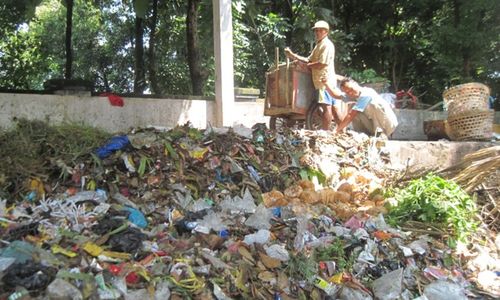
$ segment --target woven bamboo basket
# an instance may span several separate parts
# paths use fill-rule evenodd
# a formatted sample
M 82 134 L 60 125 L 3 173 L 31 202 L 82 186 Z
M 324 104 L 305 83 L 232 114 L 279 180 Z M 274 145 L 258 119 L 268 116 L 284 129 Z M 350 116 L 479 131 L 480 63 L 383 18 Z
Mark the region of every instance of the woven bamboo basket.
M 448 107 L 448 116 L 457 116 L 472 111 L 486 111 L 489 109 L 488 100 L 490 93 L 489 87 L 480 83 L 466 83 L 449 88 L 443 92 L 443 97 L 444 101 Z
M 452 116 L 448 116 L 448 123 L 450 131 L 450 137 L 452 140 L 463 141 L 488 140 L 492 138 L 493 131 L 494 111 L 492 110 L 488 110 L 484 111 L 474 111 Z

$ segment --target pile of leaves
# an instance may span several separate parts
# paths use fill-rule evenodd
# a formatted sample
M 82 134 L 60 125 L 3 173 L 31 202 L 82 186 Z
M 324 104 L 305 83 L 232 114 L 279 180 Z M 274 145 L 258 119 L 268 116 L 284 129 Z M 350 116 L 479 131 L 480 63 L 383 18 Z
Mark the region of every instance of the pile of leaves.
M 0 132 L 0 180 L 0 198 L 11 195 L 18 196 L 27 190 L 26 181 L 31 178 L 40 178 L 43 182 L 50 177 L 56 177 L 68 175 L 64 170 L 91 156 L 92 150 L 104 143 L 111 136 L 102 130 L 77 124 L 66 124 L 55 126 L 50 126 L 45 122 L 20 119 L 13 129 L 6 131 Z
M 388 216 L 388 222 L 394 225 L 401 224 L 408 221 L 417 221 L 439 226 L 451 232 L 452 237 L 464 242 L 468 236 L 476 230 L 478 223 L 476 216 L 477 210 L 475 202 L 460 186 L 451 180 L 447 180 L 434 174 L 430 173 L 424 177 L 416 179 L 412 181 L 404 188 L 396 190 L 394 196 L 396 203 L 390 210 Z

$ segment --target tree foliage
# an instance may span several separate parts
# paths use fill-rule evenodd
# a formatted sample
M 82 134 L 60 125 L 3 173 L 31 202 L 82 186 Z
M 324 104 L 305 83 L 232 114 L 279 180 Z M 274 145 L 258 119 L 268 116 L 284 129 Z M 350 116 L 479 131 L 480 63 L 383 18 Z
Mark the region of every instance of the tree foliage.
M 500 7 L 497 0 L 468 1 L 462 0 L 402 0 L 398 1 L 378 0 L 337 1 L 332 0 L 232 0 L 235 84 L 242 87 L 256 87 L 264 90 L 265 74 L 275 63 L 275 47 L 280 49 L 281 61 L 285 60 L 281 49 L 289 45 L 295 52 L 307 55 L 314 45 L 314 36 L 311 31 L 312 24 L 319 19 L 327 20 L 332 28 L 330 36 L 336 47 L 336 68 L 338 73 L 349 75 L 371 69 L 391 82 L 391 91 L 413 86 L 417 95 L 425 93 L 421 100 L 430 103 L 440 101 L 442 91 L 449 86 L 471 81 L 479 81 L 488 84 L 498 95 L 500 72 L 499 54 L 500 46 Z M 139 92 L 162 94 L 190 94 L 194 92 L 209 95 L 214 93 L 214 76 L 212 0 L 172 1 L 144 0 L 74 0 L 72 40 L 73 56 L 73 78 L 82 78 L 94 82 L 96 91 L 110 91 L 122 93 Z M 44 81 L 63 76 L 65 61 L 64 40 L 66 9 L 62 0 L 4 0 L 0 6 L 0 87 L 15 89 L 42 89 Z M 138 19 L 141 26 L 138 31 Z

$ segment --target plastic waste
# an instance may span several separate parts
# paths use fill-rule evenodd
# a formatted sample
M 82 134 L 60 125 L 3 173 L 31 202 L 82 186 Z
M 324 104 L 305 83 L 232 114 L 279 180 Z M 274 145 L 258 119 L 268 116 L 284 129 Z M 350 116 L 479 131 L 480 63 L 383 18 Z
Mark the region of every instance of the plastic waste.
M 261 179 L 260 175 L 258 173 L 253 166 L 249 165 L 248 164 L 247 168 L 250 173 L 251 178 L 255 181 L 255 182 L 260 183 Z
M 218 232 L 218 236 L 219 236 L 225 239 L 229 237 L 230 235 L 230 234 L 229 230 L 225 229 L 223 229 Z
M 199 199 L 193 203 L 191 204 L 193 205 L 188 206 L 188 210 L 192 212 L 197 212 L 212 208 L 213 203 L 214 202 L 209 199 Z
M 369 300 L 373 299 L 372 296 L 365 292 L 359 289 L 357 289 L 351 288 L 347 286 L 343 286 L 339 293 L 337 300 Z
M 8 296 L 7 300 L 23 300 L 26 298 L 24 297 L 29 297 L 29 292 L 26 288 L 22 287 L 18 287 L 15 292 Z
M 137 209 L 130 207 L 124 207 L 124 210 L 128 211 L 130 213 L 128 217 L 128 220 L 137 226 L 141 228 L 146 228 L 148 225 L 148 223 L 145 217 L 142 212 Z
M 210 273 L 211 265 L 208 264 L 206 265 L 196 267 L 192 267 L 192 269 L 195 274 L 202 275 L 209 275 Z
M 0 273 L 1 273 L 8 269 L 16 260 L 16 258 L 12 257 L 0 257 Z
M 260 204 L 255 211 L 255 213 L 249 217 L 245 223 L 245 225 L 256 229 L 267 229 L 271 228 L 270 219 L 272 218 L 272 214 L 271 210 L 267 208 L 262 204 Z
M 243 198 L 236 196 L 232 199 L 228 194 L 221 203 L 220 206 L 224 211 L 228 211 L 231 213 L 251 213 L 255 212 L 257 206 L 255 204 L 253 197 L 250 193 L 246 191 Z
M 168 281 L 164 280 L 160 280 L 156 285 L 155 289 L 154 300 L 159 300 L 170 299 L 171 294 Z M 147 299 L 149 298 L 144 298 Z
M 215 268 L 219 270 L 226 270 L 231 269 L 231 267 L 220 259 L 216 257 L 210 253 L 210 250 L 206 249 L 202 249 L 201 256 L 211 263 L 210 264 Z
M 17 263 L 11 266 L 7 271 L 3 279 L 4 284 L 9 287 L 13 288 L 17 286 L 21 286 L 31 291 L 41 291 L 45 289 L 52 281 L 55 277 L 57 270 L 54 268 L 45 266 L 41 264 L 32 261 L 28 261 L 25 263 Z
M 203 219 L 199 221 L 199 225 L 206 227 L 208 230 L 212 230 L 216 232 L 224 229 L 228 227 L 227 226 L 220 216 L 217 213 L 213 212 L 209 212 Z
M 336 236 L 344 238 L 348 240 L 351 238 L 351 230 L 348 229 L 342 226 L 334 226 L 331 231 L 332 232 L 336 235 Z
M 404 246 L 399 245 L 399 247 L 402 251 L 405 257 L 410 257 L 414 255 L 413 250 L 409 248 Z
M 135 272 L 129 272 L 125 277 L 126 286 L 127 285 L 136 285 L 140 280 L 140 279 L 139 275 Z
M 130 143 L 135 149 L 150 148 L 152 145 L 157 139 L 157 135 L 152 132 L 137 132 L 132 134 L 128 135 L 128 140 L 129 138 Z
M 127 206 L 134 208 L 137 208 L 136 204 L 128 199 L 128 198 L 120 193 L 116 193 L 111 196 L 113 200 L 117 201 L 118 203 L 122 205 Z
M 277 218 L 281 218 L 281 207 L 274 207 L 273 209 L 272 207 L 272 212 L 273 216 Z
M 390 272 L 375 280 L 372 285 L 373 292 L 376 299 L 385 300 L 399 299 L 402 292 L 402 287 L 403 269 L 401 268 L 394 271 Z
M 369 239 L 369 235 L 367 231 L 363 228 L 359 228 L 355 230 L 353 234 L 353 237 L 359 240 L 364 240 Z
M 189 207 L 193 203 L 193 199 L 190 192 L 188 191 L 186 191 L 183 193 L 179 191 L 175 191 L 176 199 L 180 206 L 185 209 Z
M 97 155 L 100 159 L 104 159 L 110 155 L 114 152 L 122 149 L 129 145 L 130 143 L 128 136 L 124 135 L 122 136 L 116 136 L 112 138 L 103 146 L 99 148 L 95 151 Z
M 178 233 L 180 234 L 189 233 L 193 231 L 199 224 L 199 223 L 194 221 L 190 221 L 186 219 L 181 219 L 175 223 L 175 227 Z
M 77 300 L 84 299 L 79 289 L 70 283 L 60 278 L 56 278 L 55 280 L 51 282 L 47 289 L 47 295 L 49 299 L 70 299 Z
M 22 240 L 25 236 L 29 235 L 33 235 L 35 236 L 39 234 L 38 230 L 39 222 L 31 222 L 33 223 L 23 224 L 18 225 L 20 226 L 12 227 L 3 235 L 3 239 L 7 241 Z
M 97 288 L 99 299 L 104 300 L 110 300 L 119 299 L 121 296 L 120 291 L 116 289 L 113 287 L 107 285 L 104 279 L 104 277 L 102 273 L 100 273 L 95 276 L 95 281 L 97 285 L 98 289 Z
M 314 285 L 325 292 L 326 294 L 330 296 L 334 296 L 338 291 L 340 288 L 340 287 L 329 282 L 318 276 L 317 275 L 314 279 Z
M 244 238 L 243 242 L 248 245 L 251 245 L 255 243 L 260 244 L 264 244 L 268 242 L 271 234 L 269 230 L 265 229 L 260 229 L 255 233 L 246 235 Z
M 73 203 L 77 203 L 85 201 L 95 201 L 101 203 L 103 203 L 107 201 L 107 195 L 105 191 L 103 190 L 98 190 L 94 191 L 83 191 L 79 192 L 74 195 L 67 198 L 65 202 Z
M 217 300 L 230 300 L 233 299 L 227 296 L 226 296 L 222 289 L 214 282 L 212 282 L 213 286 L 213 293 Z
M 363 227 L 364 226 L 363 222 L 356 217 L 357 216 L 353 216 L 346 222 L 345 222 L 344 226 L 347 228 L 353 229 L 355 230 Z
M 427 285 L 424 289 L 424 294 L 428 300 L 445 300 L 449 299 L 460 300 L 464 300 L 468 299 L 464 292 L 463 288 L 457 284 L 448 282 L 443 280 L 439 280 Z
M 393 228 L 391 228 L 387 225 L 383 216 L 383 214 L 380 214 L 375 217 L 372 217 L 368 219 L 365 223 L 365 228 L 368 230 L 381 230 L 388 231 Z
M 145 299 L 150 299 L 150 296 L 147 290 L 145 289 L 141 289 L 137 290 L 129 291 L 124 297 L 125 300 L 131 300 L 142 299 L 147 300 Z
M 136 172 L 136 168 L 134 164 L 133 159 L 126 153 L 124 153 L 120 156 L 123 161 L 125 165 L 125 166 L 130 173 L 134 173 Z
M 24 264 L 28 261 L 33 259 L 33 256 L 36 250 L 32 245 L 26 242 L 22 241 L 12 241 L 9 246 L 0 250 L 0 257 L 5 258 L 14 258 L 16 263 Z
M 441 268 L 432 266 L 427 266 L 423 271 L 424 275 L 430 278 L 432 278 L 440 280 L 446 280 L 448 277 L 448 272 Z
M 309 221 L 309 216 L 301 216 L 301 217 L 297 219 L 297 233 L 294 239 L 294 249 L 298 251 L 302 250 L 306 244 L 313 241 L 317 239 L 312 233 L 307 230 Z
M 418 240 L 414 241 L 408 245 L 409 248 L 415 252 L 421 255 L 424 255 L 429 249 L 428 242 L 429 238 L 427 236 L 423 236 Z
M 253 138 L 252 137 L 252 129 L 244 126 L 245 125 L 239 124 L 237 124 L 233 126 L 233 130 L 234 132 L 242 137 L 249 139 Z
M 306 244 L 307 247 L 310 248 L 324 247 L 330 245 L 335 239 L 336 238 L 330 235 L 325 235 L 327 236 L 321 236 L 318 238 L 314 237 L 308 242 Z
M 373 240 L 369 239 L 368 239 L 364 249 L 359 255 L 358 258 L 358 262 L 371 262 L 375 261 L 376 253 L 377 255 L 378 251 L 377 245 Z
M 275 244 L 268 247 L 264 246 L 267 255 L 275 259 L 277 259 L 281 261 L 288 261 L 290 257 L 288 252 L 285 247 L 285 246 L 277 244 Z
M 123 231 L 113 235 L 109 238 L 108 243 L 111 247 L 111 250 L 114 251 L 129 253 L 134 253 L 138 251 L 142 246 L 142 242 L 147 236 L 135 228 L 128 228 Z
M 123 218 L 115 217 L 109 215 L 104 218 L 103 218 L 96 224 L 91 228 L 93 232 L 99 235 L 103 235 L 112 231 L 113 231 L 121 226 L 123 226 L 126 222 Z

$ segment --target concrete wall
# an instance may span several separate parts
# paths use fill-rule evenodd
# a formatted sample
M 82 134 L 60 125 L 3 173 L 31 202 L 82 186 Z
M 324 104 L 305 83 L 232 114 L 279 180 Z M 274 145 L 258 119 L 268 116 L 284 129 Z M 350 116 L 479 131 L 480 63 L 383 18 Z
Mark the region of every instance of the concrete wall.
M 396 140 L 427 140 L 427 136 L 425 134 L 423 129 L 423 125 L 424 121 L 435 120 L 442 120 L 447 119 L 447 112 L 441 111 L 408 110 L 404 109 L 396 109 L 395 112 L 397 116 L 399 124 L 394 133 L 392 138 Z M 500 112 L 496 112 L 494 122 L 496 124 L 500 124 Z
M 11 127 L 15 118 L 23 118 L 47 121 L 52 124 L 67 122 L 74 122 L 98 127 L 110 132 L 128 131 L 132 127 L 144 127 L 149 125 L 167 127 L 172 127 L 190 121 L 194 127 L 203 128 L 210 124 L 215 126 L 215 101 L 202 99 L 187 100 L 179 99 L 131 98 L 124 98 L 124 107 L 111 106 L 107 97 L 93 97 L 87 94 L 73 95 L 48 95 L 26 94 L 14 94 L 0 93 L 0 128 L 7 128 Z M 258 122 L 267 122 L 269 118 L 263 117 L 263 103 L 245 102 L 235 102 L 234 109 L 234 124 L 242 124 L 249 127 Z
M 408 172 L 413 172 L 425 170 L 440 170 L 456 164 L 462 160 L 465 155 L 481 149 L 499 145 L 498 143 L 488 142 L 467 142 L 437 141 L 433 142 L 427 141 L 391 141 L 385 142 L 385 152 L 388 153 L 391 166 L 395 169 L 403 169 L 408 168 Z
M 101 128 L 110 132 L 128 131 L 132 127 L 158 126 L 171 127 L 190 121 L 195 127 L 204 128 L 208 125 L 216 126 L 215 113 L 216 107 L 214 101 L 201 98 L 189 100 L 178 99 L 136 98 L 124 98 L 125 105 L 121 107 L 111 106 L 107 97 L 93 97 L 86 93 L 75 95 L 49 95 L 0 93 L 0 128 L 7 128 L 11 126 L 14 118 L 21 118 L 45 120 L 52 124 L 64 122 L 77 122 Z M 395 110 L 396 114 L 400 123 L 394 134 L 392 139 L 403 140 L 427 140 L 423 128 L 423 122 L 427 120 L 446 119 L 446 112 L 430 112 L 419 110 Z M 261 99 L 256 102 L 235 102 L 233 110 L 233 124 L 241 124 L 250 127 L 257 123 L 267 123 L 269 118 L 263 116 L 264 104 Z M 500 123 L 500 113 L 496 112 L 496 124 Z
M 396 109 L 395 112 L 399 122 L 398 126 L 393 134 L 392 138 L 396 140 L 427 140 L 427 137 L 424 132 L 423 127 L 423 122 L 430 120 L 441 120 L 447 118 L 447 113 L 443 111 L 432 111 L 416 110 Z

